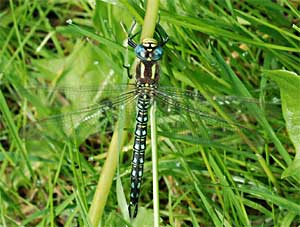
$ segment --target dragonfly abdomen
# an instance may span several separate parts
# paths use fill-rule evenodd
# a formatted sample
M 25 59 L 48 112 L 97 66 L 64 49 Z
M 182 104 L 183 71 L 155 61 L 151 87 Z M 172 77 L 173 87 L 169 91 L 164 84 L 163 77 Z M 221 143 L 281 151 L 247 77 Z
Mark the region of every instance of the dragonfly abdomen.
M 150 105 L 151 99 L 149 95 L 143 94 L 138 97 L 137 104 L 137 111 L 136 122 L 135 135 L 133 147 L 132 172 L 131 170 L 131 190 L 130 195 L 129 214 L 131 218 L 136 217 L 138 210 L 138 201 L 142 179 L 143 173 L 144 157 L 146 146 L 147 127 L 148 119 L 148 112 Z

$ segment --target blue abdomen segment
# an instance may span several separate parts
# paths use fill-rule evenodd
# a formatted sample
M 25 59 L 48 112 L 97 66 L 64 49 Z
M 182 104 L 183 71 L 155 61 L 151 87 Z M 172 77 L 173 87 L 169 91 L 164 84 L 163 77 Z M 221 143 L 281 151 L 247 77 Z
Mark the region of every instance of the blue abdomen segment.
M 132 169 L 131 174 L 131 182 L 130 189 L 131 187 L 130 195 L 129 214 L 131 218 L 135 218 L 137 214 L 138 210 L 138 202 L 142 180 L 143 172 L 144 161 L 144 157 L 146 146 L 147 127 L 148 117 L 148 112 L 150 104 L 150 99 L 149 95 L 142 94 L 138 97 L 137 104 L 136 126 L 135 131 L 134 141 L 133 148 Z

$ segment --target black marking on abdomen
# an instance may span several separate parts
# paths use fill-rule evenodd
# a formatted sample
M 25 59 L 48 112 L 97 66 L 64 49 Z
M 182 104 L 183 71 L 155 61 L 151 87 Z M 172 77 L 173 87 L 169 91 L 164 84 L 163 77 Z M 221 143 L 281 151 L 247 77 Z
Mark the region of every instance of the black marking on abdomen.
M 136 122 L 135 135 L 133 149 L 132 167 L 131 176 L 131 183 L 130 187 L 131 187 L 130 195 L 129 214 L 131 218 L 135 218 L 137 214 L 138 210 L 138 202 L 143 173 L 144 161 L 144 157 L 146 146 L 147 127 L 148 119 L 148 112 L 150 105 L 150 96 L 145 94 L 141 94 L 138 98 L 137 103 L 137 111 Z

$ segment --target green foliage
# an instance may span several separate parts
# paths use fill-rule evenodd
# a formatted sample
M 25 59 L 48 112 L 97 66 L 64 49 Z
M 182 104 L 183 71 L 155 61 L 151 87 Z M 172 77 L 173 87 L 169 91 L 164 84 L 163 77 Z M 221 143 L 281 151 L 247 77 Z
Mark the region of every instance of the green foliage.
M 299 137 L 300 133 L 300 107 L 299 103 L 300 97 L 300 76 L 292 72 L 281 70 L 273 70 L 271 71 L 266 71 L 267 75 L 269 75 L 273 80 L 277 82 L 277 83 L 280 88 L 281 93 L 282 109 L 283 115 L 286 123 L 286 127 L 290 138 L 295 148 L 296 152 L 296 156 L 293 162 L 283 173 L 283 177 L 291 176 L 295 175 L 300 179 L 299 171 L 300 165 L 300 141 Z
M 161 85 L 185 89 L 204 96 L 211 107 L 204 105 L 199 109 L 228 123 L 237 120 L 243 123 L 234 130 L 213 130 L 219 126 L 212 120 L 210 127 L 190 116 L 181 116 L 172 112 L 169 117 L 157 115 L 158 133 L 160 209 L 161 226 L 296 226 L 300 224 L 299 169 L 299 76 L 300 72 L 299 63 L 300 42 L 299 33 L 299 4 L 295 1 L 248 0 L 244 1 L 206 1 L 160 1 L 160 24 L 171 38 L 164 50 L 164 57 L 161 63 Z M 117 95 L 112 91 L 113 85 L 124 83 L 123 64 L 126 60 L 127 51 L 123 44 L 127 36 L 121 25 L 128 31 L 134 16 L 140 25 L 144 14 L 144 3 L 139 1 L 86 1 L 0 1 L 0 175 L 0 226 L 89 226 L 88 213 L 98 179 L 104 165 L 114 126 L 117 110 L 109 112 L 99 120 L 94 121 L 76 135 L 68 137 L 48 137 L 47 135 L 62 135 L 62 129 L 67 131 L 79 120 L 72 117 L 61 121 L 71 123 L 66 129 L 51 124 L 44 134 L 30 129 L 34 138 L 23 138 L 20 132 L 34 121 L 57 114 L 73 111 L 101 100 L 109 100 Z M 126 208 L 122 193 L 128 197 L 130 186 L 130 164 L 133 140 L 132 136 L 134 115 L 125 119 L 126 136 L 120 153 L 118 185 L 114 182 L 105 205 L 101 226 L 152 226 L 152 182 L 150 145 L 147 147 L 139 214 L 134 224 L 122 216 Z M 221 95 L 236 96 L 251 100 L 255 98 L 258 102 L 241 102 L 237 109 L 244 113 L 236 115 L 210 97 Z M 89 91 L 76 90 L 60 94 L 56 87 L 74 87 L 89 86 Z M 282 106 L 268 104 L 281 95 Z M 129 48 L 128 58 L 131 65 L 134 61 L 134 52 Z M 210 139 L 211 132 L 219 133 Z M 201 138 L 192 136 L 200 134 Z

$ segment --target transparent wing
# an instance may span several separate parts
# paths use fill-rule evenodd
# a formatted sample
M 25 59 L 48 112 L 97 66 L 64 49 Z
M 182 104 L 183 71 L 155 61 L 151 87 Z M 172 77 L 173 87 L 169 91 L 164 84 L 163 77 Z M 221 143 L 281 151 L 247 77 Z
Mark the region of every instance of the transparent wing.
M 23 88 L 19 87 L 17 88 L 20 92 L 22 96 L 26 97 L 28 100 L 34 104 L 40 105 L 42 102 L 42 105 L 48 105 L 52 107 L 56 101 L 56 105 L 60 107 L 68 105 L 73 105 L 73 108 L 80 108 L 87 107 L 101 100 L 108 98 L 118 97 L 123 93 L 129 91 L 135 91 L 135 84 L 120 84 L 116 85 L 106 84 L 99 86 L 89 86 L 69 87 L 61 86 L 57 87 L 43 86 L 34 86 Z
M 92 101 L 98 99 L 92 98 L 89 104 L 77 102 L 75 106 L 71 105 L 68 111 L 62 113 L 50 115 L 50 117 L 46 117 L 29 124 L 21 130 L 21 135 L 27 139 L 38 139 L 45 136 L 53 138 L 57 140 L 63 140 L 75 136 L 80 138 L 84 138 L 104 128 L 113 130 L 113 123 L 117 117 L 118 113 L 118 107 L 122 105 L 126 105 L 134 102 L 135 96 L 135 90 L 130 86 L 128 87 L 119 86 L 115 87 L 112 87 L 108 90 L 102 90 L 103 94 L 99 101 Z M 55 90 L 55 97 L 51 97 L 51 99 L 58 99 L 60 103 L 63 96 L 64 102 L 62 103 L 71 103 L 76 102 L 76 100 L 70 101 L 69 94 L 79 94 L 83 96 L 92 92 L 93 94 L 98 93 L 97 88 L 83 87 L 85 88 L 60 88 Z M 50 105 L 50 110 L 57 109 L 53 107 Z M 57 101 L 53 101 L 53 103 L 57 103 Z M 52 95 L 54 94 L 52 90 Z
M 224 141 L 228 144 L 244 144 L 248 137 L 256 144 L 261 144 L 263 136 L 259 135 L 260 126 L 259 119 L 263 117 L 270 118 L 267 110 L 271 111 L 273 116 L 276 112 L 280 115 L 280 102 L 277 100 L 272 100 L 272 102 L 261 102 L 252 98 L 248 98 L 229 96 L 210 97 L 206 98 L 200 94 L 192 91 L 183 91 L 167 87 L 160 87 L 157 92 L 155 98 L 158 104 L 158 109 L 157 118 L 160 123 L 159 125 L 161 134 L 175 139 L 185 141 L 189 143 L 206 145 L 205 144 L 224 147 Z
M 254 99 L 229 96 L 216 96 L 207 98 L 196 92 L 188 90 L 181 90 L 170 87 L 159 87 L 156 93 L 155 98 L 158 104 L 158 112 L 157 117 L 159 124 L 160 134 L 177 139 L 186 141 L 190 143 L 212 144 L 222 146 L 218 141 L 229 139 L 232 141 L 241 141 L 241 133 L 245 133 L 249 135 L 256 135 L 258 130 L 255 110 L 261 110 L 262 115 L 266 109 L 277 109 L 273 113 L 279 110 L 278 101 L 266 102 L 262 103 Z M 135 103 L 136 93 L 136 89 L 134 84 L 127 85 L 108 86 L 68 87 L 51 88 L 47 87 L 35 87 L 29 90 L 24 90 L 23 93 L 35 106 L 42 105 L 37 101 L 44 100 L 44 102 L 51 104 L 46 114 L 51 116 L 28 125 L 22 131 L 26 138 L 38 138 L 42 135 L 49 135 L 57 139 L 68 138 L 73 135 L 78 135 L 83 131 L 83 137 L 101 130 L 101 125 L 106 126 L 114 121 L 117 115 L 116 107 L 126 104 Z M 60 110 L 67 109 L 66 113 L 58 113 L 54 110 Z M 256 137 L 254 140 L 259 141 Z

